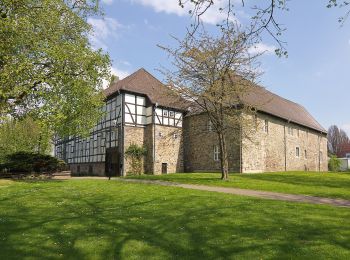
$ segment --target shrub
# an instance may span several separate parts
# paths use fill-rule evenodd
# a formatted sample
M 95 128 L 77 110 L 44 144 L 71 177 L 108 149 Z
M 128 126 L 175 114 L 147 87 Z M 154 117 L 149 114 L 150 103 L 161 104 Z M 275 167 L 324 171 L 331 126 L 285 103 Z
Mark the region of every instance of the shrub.
M 65 162 L 49 155 L 35 153 L 29 152 L 18 152 L 6 156 L 6 161 L 1 168 L 6 169 L 11 172 L 15 172 L 30 173 L 34 172 L 39 173 L 47 173 L 51 172 L 60 171 L 65 167 Z
M 140 146 L 134 143 L 130 145 L 125 152 L 126 158 L 131 160 L 131 163 L 132 173 L 137 174 L 139 175 L 143 173 L 142 166 L 142 158 L 147 154 L 147 150 L 144 146 Z
M 330 160 L 329 158 L 328 166 L 329 170 L 335 172 L 340 171 L 341 162 L 339 158 L 338 159 L 335 155 L 331 155 Z

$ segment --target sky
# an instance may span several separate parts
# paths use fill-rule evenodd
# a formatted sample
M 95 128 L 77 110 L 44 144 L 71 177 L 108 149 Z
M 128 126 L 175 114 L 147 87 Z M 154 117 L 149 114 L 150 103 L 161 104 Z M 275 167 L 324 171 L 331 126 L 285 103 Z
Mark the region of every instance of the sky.
M 262 86 L 279 95 L 302 105 L 310 112 L 323 127 L 327 129 L 331 125 L 335 124 L 342 128 L 350 135 L 350 114 L 348 110 L 350 102 L 350 94 L 348 90 L 350 86 L 350 19 L 341 27 L 337 19 L 345 13 L 345 9 L 334 8 L 330 9 L 326 8 L 327 0 L 291 0 L 287 2 L 288 11 L 280 11 L 276 17 L 286 30 L 282 35 L 281 39 L 286 42 L 288 57 L 279 58 L 273 53 L 277 43 L 270 37 L 263 35 L 263 41 L 257 48 L 266 51 L 260 58 L 261 68 L 264 72 L 259 81 Z M 157 71 L 161 66 L 170 67 L 169 56 L 156 45 L 171 46 L 175 44 L 172 36 L 180 38 L 184 36 L 191 20 L 186 11 L 178 6 L 178 0 L 102 0 L 102 8 L 105 14 L 103 18 L 99 17 L 88 18 L 88 22 L 93 26 L 94 32 L 90 39 L 94 48 L 101 48 L 110 55 L 112 62 L 112 73 L 122 78 L 132 73 L 142 67 L 162 81 L 162 75 Z M 217 0 L 217 5 L 210 9 L 203 18 L 204 25 L 210 30 L 215 30 L 215 24 L 222 20 L 223 14 L 217 11 L 218 6 L 228 0 Z M 238 6 L 237 21 L 243 24 L 248 21 L 251 10 L 252 1 L 247 0 L 244 9 L 240 5 L 240 1 L 236 0 Z M 268 3 L 267 0 L 258 3 Z

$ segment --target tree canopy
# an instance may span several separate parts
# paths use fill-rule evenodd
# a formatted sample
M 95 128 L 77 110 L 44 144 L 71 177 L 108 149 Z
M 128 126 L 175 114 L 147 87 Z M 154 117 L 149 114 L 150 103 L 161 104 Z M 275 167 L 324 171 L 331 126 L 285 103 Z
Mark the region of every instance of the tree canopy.
M 87 16 L 99 14 L 98 1 L 90 0 L 2 0 L 0 6 L 0 117 L 4 118 L 9 114 L 17 118 L 28 114 L 47 123 L 51 128 L 62 136 L 77 133 L 85 133 L 93 126 L 100 116 L 103 97 L 101 92 L 103 79 L 109 79 L 110 61 L 108 55 L 99 50 L 94 50 L 89 43 L 88 36 L 92 29 L 87 22 Z
M 0 126 L 0 162 L 2 162 L 6 156 L 18 152 L 32 152 L 44 154 L 49 152 L 51 148 L 51 134 L 49 129 L 39 121 L 36 121 L 29 117 L 27 117 L 20 120 L 14 120 L 13 118 L 9 118 L 3 122 Z

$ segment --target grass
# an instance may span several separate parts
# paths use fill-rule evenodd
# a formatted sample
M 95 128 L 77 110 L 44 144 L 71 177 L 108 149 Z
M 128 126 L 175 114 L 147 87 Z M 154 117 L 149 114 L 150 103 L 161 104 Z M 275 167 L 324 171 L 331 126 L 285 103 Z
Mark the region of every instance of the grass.
M 346 208 L 267 200 L 170 187 L 102 180 L 86 180 L 19 182 L 0 180 L 0 259 L 149 259 L 273 259 L 333 259 L 350 259 L 350 210 Z
M 307 172 L 280 172 L 278 173 L 242 174 L 230 174 L 229 181 L 224 181 L 220 180 L 221 175 L 218 173 L 199 173 L 156 175 L 151 175 L 131 176 L 127 178 L 133 178 L 161 180 L 182 183 L 230 187 L 258 190 L 270 191 L 294 194 L 300 194 L 324 197 L 350 199 L 350 173 L 329 173 Z

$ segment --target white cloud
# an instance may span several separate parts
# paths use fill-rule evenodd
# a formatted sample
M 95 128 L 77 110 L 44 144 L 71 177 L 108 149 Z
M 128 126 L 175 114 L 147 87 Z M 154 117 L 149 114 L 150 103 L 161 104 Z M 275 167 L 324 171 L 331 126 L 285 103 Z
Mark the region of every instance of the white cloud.
M 102 0 L 103 3 L 107 5 L 111 5 L 113 2 L 113 0 Z
M 88 23 L 92 25 L 93 29 L 93 31 L 90 37 L 91 44 L 96 48 L 101 48 L 106 50 L 107 49 L 106 40 L 110 38 L 112 38 L 116 39 L 118 35 L 118 31 L 123 28 L 125 28 L 126 27 L 119 23 L 116 19 L 108 17 L 106 17 L 102 19 L 94 18 L 90 18 L 88 19 Z
M 118 76 L 118 77 L 120 80 L 126 77 L 131 74 L 129 71 L 125 70 L 115 67 L 112 66 L 111 69 L 111 74 Z M 103 89 L 105 89 L 109 87 L 109 81 L 103 80 Z
M 253 46 L 249 48 L 248 52 L 252 55 L 263 54 L 261 53 L 268 54 L 273 54 L 275 51 L 276 47 L 272 45 L 268 45 L 263 43 L 258 43 Z
M 111 73 L 119 77 L 119 79 L 122 79 L 128 76 L 129 74 L 130 76 L 130 72 L 126 70 L 121 69 L 114 67 L 111 68 Z
M 131 0 L 132 2 L 140 4 L 144 6 L 151 7 L 154 11 L 159 12 L 163 12 L 169 14 L 174 14 L 180 16 L 189 15 L 189 10 L 193 9 L 193 4 L 189 2 L 185 4 L 185 8 L 181 8 L 176 0 Z M 229 0 L 217 0 L 214 5 L 211 6 L 201 17 L 201 19 L 204 23 L 213 24 L 215 25 L 221 22 L 227 18 L 227 13 L 225 10 L 227 6 Z M 218 9 L 223 8 L 223 12 Z M 230 19 L 238 22 L 236 19 Z

